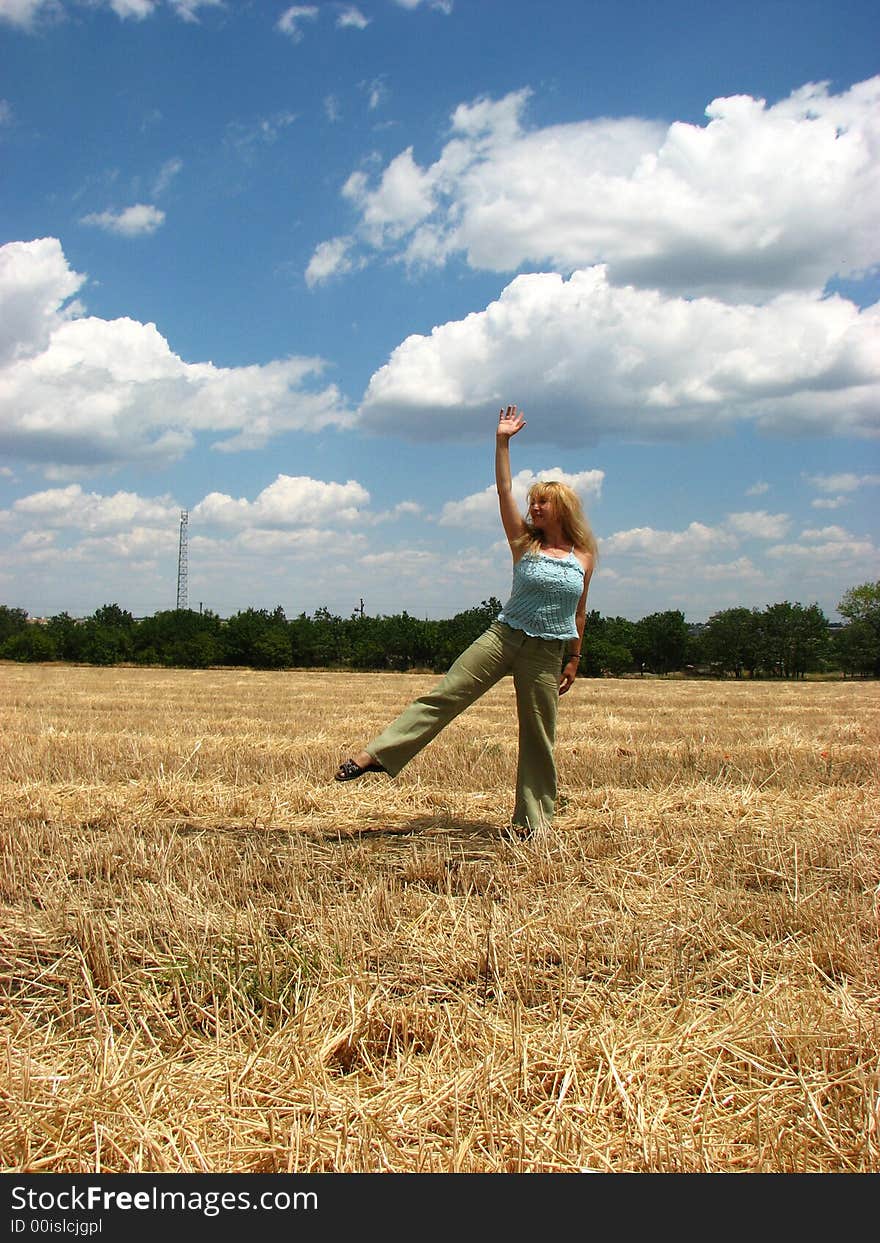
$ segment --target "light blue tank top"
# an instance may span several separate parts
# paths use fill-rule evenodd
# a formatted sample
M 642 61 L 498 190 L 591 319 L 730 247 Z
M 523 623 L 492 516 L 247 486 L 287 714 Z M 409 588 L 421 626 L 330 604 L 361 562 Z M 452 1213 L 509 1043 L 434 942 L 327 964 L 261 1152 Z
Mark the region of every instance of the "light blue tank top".
M 512 591 L 497 620 L 534 637 L 562 640 L 578 637 L 575 621 L 575 611 L 584 587 L 584 571 L 572 549 L 565 558 L 558 558 L 545 553 L 526 553 L 514 565 Z

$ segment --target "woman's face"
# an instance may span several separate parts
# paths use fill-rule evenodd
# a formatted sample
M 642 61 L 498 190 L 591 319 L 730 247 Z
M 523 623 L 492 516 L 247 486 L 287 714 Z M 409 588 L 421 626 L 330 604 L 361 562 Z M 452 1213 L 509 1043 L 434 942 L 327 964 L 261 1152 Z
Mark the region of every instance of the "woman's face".
M 539 530 L 543 530 L 547 524 L 555 519 L 555 506 L 553 501 L 549 496 L 539 497 L 533 496 L 530 501 L 529 508 L 529 516 L 532 526 Z

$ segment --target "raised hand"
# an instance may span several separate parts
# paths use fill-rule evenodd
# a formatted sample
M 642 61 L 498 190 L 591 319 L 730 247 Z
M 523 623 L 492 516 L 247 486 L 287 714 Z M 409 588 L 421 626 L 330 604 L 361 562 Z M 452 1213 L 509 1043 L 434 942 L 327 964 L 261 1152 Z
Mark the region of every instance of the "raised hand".
M 515 405 L 511 405 L 500 412 L 497 436 L 509 439 L 518 432 L 526 425 L 525 421 Z

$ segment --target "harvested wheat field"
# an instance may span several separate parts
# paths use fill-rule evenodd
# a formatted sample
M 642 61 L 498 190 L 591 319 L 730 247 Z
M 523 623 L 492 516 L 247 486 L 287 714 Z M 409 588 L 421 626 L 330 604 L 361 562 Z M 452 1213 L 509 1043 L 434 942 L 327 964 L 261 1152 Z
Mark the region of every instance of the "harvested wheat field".
M 435 679 L 432 675 L 122 669 L 0 665 L 4 1094 L 0 1154 L 6 1172 L 867 1172 L 880 1170 L 880 944 L 878 940 L 880 687 L 875 683 L 770 684 L 582 679 L 561 704 L 558 746 L 562 801 L 554 828 L 523 844 L 500 836 L 511 807 L 516 744 L 512 687 L 507 680 L 456 722 L 394 781 L 376 774 L 344 786 L 332 781 L 335 766 Z

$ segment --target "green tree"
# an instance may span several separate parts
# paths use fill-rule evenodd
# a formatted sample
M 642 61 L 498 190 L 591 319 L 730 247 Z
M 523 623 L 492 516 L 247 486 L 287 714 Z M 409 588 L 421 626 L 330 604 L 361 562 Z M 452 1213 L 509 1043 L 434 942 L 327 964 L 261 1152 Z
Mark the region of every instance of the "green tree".
M 867 582 L 848 590 L 837 606 L 838 612 L 852 624 L 857 623 L 867 628 L 874 637 L 874 658 L 871 670 L 875 676 L 880 676 L 880 580 L 873 582 Z M 863 646 L 867 639 L 867 631 L 860 629 L 849 642 Z
M 287 621 L 282 609 L 276 608 L 271 614 L 266 610 L 249 608 L 228 619 L 222 630 L 222 638 L 225 663 L 260 668 L 280 668 L 292 664 L 291 639 Z
M 28 625 L 28 613 L 23 609 L 0 605 L 0 647 L 9 638 L 23 631 Z
M 761 648 L 760 610 L 737 607 L 720 611 L 711 615 L 700 637 L 701 648 L 705 659 L 715 673 L 733 673 L 736 678 L 741 678 L 745 671 L 753 676 L 759 664 Z
M 431 631 L 427 624 L 405 612 L 381 618 L 379 631 L 381 644 L 384 651 L 384 667 L 397 670 L 404 670 L 431 663 L 433 655 L 430 639 Z
M 135 626 L 134 618 L 131 613 L 123 609 L 116 603 L 102 605 L 92 616 L 96 624 L 103 627 L 116 628 L 131 632 Z
M 191 610 L 164 610 L 142 620 L 136 627 L 133 656 L 139 663 L 194 668 L 205 668 L 221 662 L 222 653 L 221 624 L 219 617 L 209 610 L 198 612 Z
M 878 643 L 877 636 L 872 626 L 864 620 L 855 620 L 843 627 L 834 634 L 831 646 L 834 659 L 844 675 L 865 677 L 876 673 L 878 660 Z
M 272 626 L 257 638 L 254 644 L 253 655 L 253 663 L 255 667 L 263 669 L 279 669 L 289 667 L 292 662 L 290 638 L 285 626 Z
M 312 624 L 310 619 L 305 613 L 301 613 L 295 618 L 287 622 L 287 630 L 291 646 L 291 664 L 302 667 L 309 667 L 314 665 L 312 643 Z
M 679 610 L 669 610 L 648 615 L 635 625 L 633 654 L 638 667 L 662 674 L 683 668 L 686 662 L 688 647 L 688 632 L 683 613 Z
M 102 665 L 111 665 L 132 659 L 134 647 L 135 621 L 131 614 L 116 604 L 107 604 L 96 610 L 94 614 L 83 623 L 80 653 L 81 659 L 91 664 Z
M 347 646 L 343 626 L 343 620 L 340 616 L 332 614 L 326 606 L 322 606 L 313 614 L 309 631 L 309 647 L 310 663 L 319 666 L 337 666 L 346 662 L 347 654 Z
M 867 622 L 873 626 L 876 631 L 880 636 L 880 580 L 873 582 L 867 582 L 847 591 L 837 607 L 840 614 L 852 621 L 859 620 Z
M 32 624 L 10 635 L 4 642 L 0 643 L 0 657 L 23 662 L 37 662 L 52 661 L 57 658 L 56 646 L 46 627 L 38 624 Z
M 381 631 L 380 619 L 358 615 L 346 626 L 346 642 L 348 654 L 348 661 L 355 669 L 380 669 L 385 668 L 386 650 Z
M 761 667 L 771 676 L 781 676 L 787 678 L 802 678 L 806 672 L 819 669 L 828 650 L 829 638 L 828 621 L 817 603 L 806 606 L 786 601 L 766 607 L 761 616 Z
M 132 652 L 131 638 L 120 627 L 102 626 L 92 618 L 88 618 L 83 624 L 82 633 L 81 659 L 87 663 L 95 665 L 108 666 L 120 663 L 130 659 Z
M 585 644 L 582 650 L 582 659 L 579 663 L 578 672 L 579 676 L 601 677 L 606 675 L 618 678 L 633 668 L 634 658 L 630 648 L 605 637 L 598 637 Z
M 65 661 L 78 661 L 83 659 L 83 652 L 86 636 L 83 626 L 74 619 L 68 613 L 64 612 L 50 617 L 46 628 L 54 642 L 58 659 Z
M 622 617 L 604 618 L 595 610 L 591 610 L 586 618 L 578 672 L 580 676 L 599 677 L 604 675 L 619 676 L 634 668 L 633 648 L 635 643 L 636 624 Z

